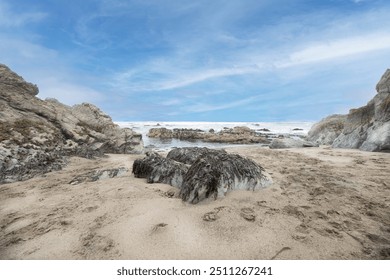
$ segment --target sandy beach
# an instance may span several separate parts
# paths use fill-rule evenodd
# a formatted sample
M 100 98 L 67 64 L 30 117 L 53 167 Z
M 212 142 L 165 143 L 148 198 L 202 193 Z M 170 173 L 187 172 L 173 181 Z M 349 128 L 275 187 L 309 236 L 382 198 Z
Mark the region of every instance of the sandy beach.
M 26 181 L 0 185 L 0 259 L 219 259 L 390 259 L 390 154 L 364 152 L 357 150 L 332 149 L 328 147 L 278 150 L 246 146 L 226 149 L 230 152 L 251 158 L 262 166 L 272 175 L 273 183 L 271 187 L 258 191 L 235 191 L 228 193 L 225 198 L 209 199 L 194 205 L 182 202 L 177 196 L 178 190 L 166 184 L 147 184 L 145 179 L 135 179 L 131 172 L 132 162 L 143 155 L 112 155 L 94 160 L 72 157 L 68 166 L 62 170 L 45 174 Z M 122 176 L 74 185 L 68 184 L 76 177 L 92 170 L 122 167 L 130 169 Z

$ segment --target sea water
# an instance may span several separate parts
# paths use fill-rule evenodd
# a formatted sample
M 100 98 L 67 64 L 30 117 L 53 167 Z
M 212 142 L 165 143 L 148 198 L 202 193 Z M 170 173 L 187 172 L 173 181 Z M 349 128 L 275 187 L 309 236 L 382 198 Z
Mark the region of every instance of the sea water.
M 259 133 L 277 136 L 280 135 L 294 137 L 299 137 L 306 136 L 311 127 L 315 123 L 311 122 L 161 122 L 157 121 L 137 122 L 126 121 L 124 122 L 114 122 L 121 127 L 125 127 L 130 128 L 136 132 L 142 134 L 145 147 L 151 147 L 158 150 L 168 150 L 174 147 L 190 147 L 199 146 L 213 148 L 222 148 L 232 146 L 239 146 L 236 144 L 212 143 L 208 143 L 197 140 L 198 141 L 185 141 L 177 139 L 165 139 L 149 138 L 147 135 L 151 128 L 161 128 L 163 127 L 169 129 L 179 128 L 186 129 L 199 129 L 207 132 L 212 128 L 216 133 L 226 128 L 232 128 L 238 126 L 245 126 L 258 132 Z M 260 144 L 249 144 L 252 145 L 262 145 Z

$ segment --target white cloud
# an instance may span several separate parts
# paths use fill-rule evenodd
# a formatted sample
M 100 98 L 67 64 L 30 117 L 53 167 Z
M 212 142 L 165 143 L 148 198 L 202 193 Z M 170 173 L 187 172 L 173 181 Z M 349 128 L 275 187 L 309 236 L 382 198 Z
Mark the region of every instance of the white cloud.
M 386 49 L 390 49 L 390 34 L 386 33 L 378 34 L 361 36 L 322 42 L 315 43 L 308 47 L 290 54 L 288 61 L 276 63 L 276 66 L 280 68 L 289 67 L 303 64 L 314 63 L 319 63 L 328 60 L 334 59 L 375 51 Z
M 7 3 L 2 2 L 4 3 L 0 3 L 0 27 L 17 27 L 21 26 L 26 25 L 33 22 L 38 22 L 42 20 L 47 17 L 47 13 L 37 12 L 25 12 L 19 13 L 13 12 L 7 4 Z

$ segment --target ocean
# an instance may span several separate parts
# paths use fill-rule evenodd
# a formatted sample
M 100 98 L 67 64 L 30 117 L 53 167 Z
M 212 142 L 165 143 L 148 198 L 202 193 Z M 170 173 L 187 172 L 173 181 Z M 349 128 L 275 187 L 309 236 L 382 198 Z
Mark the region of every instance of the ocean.
M 178 128 L 193 129 L 200 129 L 206 131 L 212 129 L 216 132 L 218 132 L 225 128 L 232 128 L 236 126 L 245 126 L 256 131 L 258 131 L 264 134 L 289 136 L 294 137 L 301 137 L 307 135 L 307 134 L 314 122 L 166 122 L 154 121 L 140 122 L 125 121 L 121 122 L 114 122 L 121 127 L 125 127 L 133 129 L 136 132 L 142 134 L 145 147 L 150 147 L 157 150 L 168 150 L 174 147 L 190 147 L 199 146 L 213 148 L 221 148 L 239 145 L 235 144 L 209 143 L 199 141 L 186 141 L 175 139 L 156 139 L 147 137 L 148 131 L 152 128 L 159 128 L 164 127 L 170 129 Z M 250 144 L 253 145 L 262 145 L 260 144 Z M 264 129 L 268 130 L 270 131 L 264 131 Z

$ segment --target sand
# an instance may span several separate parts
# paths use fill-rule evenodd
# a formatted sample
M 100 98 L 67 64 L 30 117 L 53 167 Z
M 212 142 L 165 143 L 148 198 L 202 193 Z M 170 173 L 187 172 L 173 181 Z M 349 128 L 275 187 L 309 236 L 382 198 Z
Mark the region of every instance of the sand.
M 147 184 L 145 180 L 135 178 L 130 172 L 133 161 L 142 155 L 109 155 L 105 158 L 94 160 L 73 157 L 69 165 L 61 171 L 53 172 L 22 182 L 0 185 L 0 259 L 210 259 L 390 259 L 390 154 L 337 149 L 327 147 L 280 150 L 256 147 L 235 147 L 227 150 L 248 157 L 259 163 L 272 175 L 274 183 L 271 187 L 257 191 L 232 191 L 224 198 L 206 200 L 196 205 L 184 203 L 173 194 L 178 192 L 175 188 L 164 184 Z M 119 177 L 72 185 L 68 183 L 76 176 L 98 168 L 128 167 L 130 171 Z

